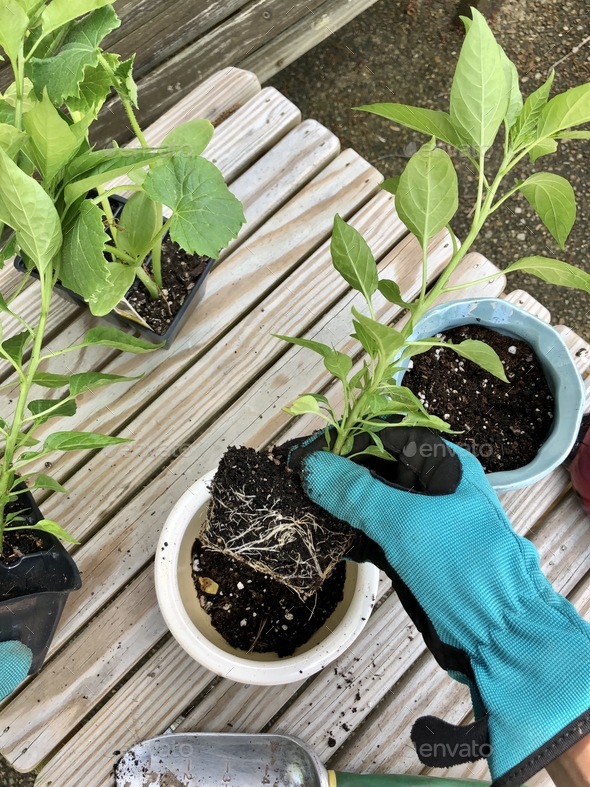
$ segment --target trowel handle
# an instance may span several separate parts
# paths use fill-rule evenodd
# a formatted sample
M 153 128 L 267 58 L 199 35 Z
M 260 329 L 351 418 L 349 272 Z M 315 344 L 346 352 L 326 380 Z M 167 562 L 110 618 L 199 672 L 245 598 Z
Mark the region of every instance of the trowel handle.
M 471 787 L 488 785 L 492 783 L 482 781 L 458 779 L 452 779 L 424 776 L 415 776 L 407 774 L 397 775 L 363 774 L 351 774 L 329 771 L 329 787 Z

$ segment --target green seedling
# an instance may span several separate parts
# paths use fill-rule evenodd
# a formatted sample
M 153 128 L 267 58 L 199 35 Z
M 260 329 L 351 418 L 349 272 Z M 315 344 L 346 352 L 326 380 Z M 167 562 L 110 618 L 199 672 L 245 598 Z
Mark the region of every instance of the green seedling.
M 301 338 L 280 336 L 286 341 L 310 348 L 322 356 L 327 370 L 342 382 L 343 404 L 341 413 L 322 394 L 306 393 L 285 410 L 292 415 L 311 413 L 326 420 L 326 449 L 343 456 L 353 456 L 354 437 L 368 432 L 374 444 L 361 453 L 391 459 L 378 435 L 385 425 L 421 425 L 445 432 L 451 431 L 448 423 L 427 413 L 417 396 L 397 382 L 399 373 L 413 356 L 434 347 L 447 347 L 505 381 L 502 363 L 494 350 L 483 342 L 468 340 L 455 345 L 435 337 L 414 341 L 410 338 L 418 321 L 439 297 L 488 281 L 492 278 L 453 284 L 451 277 L 475 241 L 488 218 L 506 201 L 521 192 L 562 249 L 575 221 L 576 207 L 573 189 L 565 177 L 539 170 L 522 181 L 512 176 L 517 165 L 527 159 L 533 164 L 554 152 L 561 140 L 590 138 L 590 131 L 575 129 L 590 120 L 590 84 L 584 84 L 549 98 L 553 74 L 523 102 L 517 70 L 495 39 L 482 14 L 472 8 L 472 19 L 465 19 L 466 34 L 452 82 L 449 113 L 392 103 L 371 105 L 358 108 L 427 135 L 430 139 L 411 157 L 400 176 L 384 181 L 383 188 L 394 195 L 398 215 L 420 244 L 422 252 L 422 272 L 420 294 L 407 303 L 396 281 L 378 280 L 377 267 L 369 247 L 356 230 L 336 217 L 331 248 L 333 264 L 349 285 L 364 295 L 369 315 L 353 310 L 354 338 L 358 340 L 366 356 L 359 369 L 354 364 L 356 354 L 350 356 L 327 345 Z M 562 260 L 530 255 L 512 263 L 494 277 L 522 271 L 550 283 L 590 292 L 590 275 Z M 478 174 L 478 187 L 471 226 L 463 243 L 459 246 L 449 226 L 458 208 L 458 179 L 452 159 L 440 143 L 466 158 Z M 445 227 L 450 233 L 453 245 L 452 256 L 432 288 L 428 292 L 428 245 Z M 374 302 L 377 295 L 407 311 L 407 322 L 399 329 L 378 322 Z M 495 172 L 490 172 L 488 154 L 500 146 L 501 161 Z

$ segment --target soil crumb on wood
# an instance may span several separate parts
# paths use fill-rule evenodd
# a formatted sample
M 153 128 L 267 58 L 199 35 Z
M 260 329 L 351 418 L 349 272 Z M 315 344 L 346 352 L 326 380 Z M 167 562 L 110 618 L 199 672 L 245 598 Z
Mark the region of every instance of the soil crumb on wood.
M 204 544 L 210 548 L 219 551 L 284 584 L 303 599 L 314 594 L 350 547 L 355 533 L 349 525 L 334 518 L 306 497 L 297 474 L 278 458 L 278 452 L 258 452 L 251 448 L 230 447 L 224 454 L 212 483 L 210 504 L 207 521 L 201 535 Z
M 470 361 L 445 348 L 435 348 L 413 359 L 413 367 L 404 375 L 403 383 L 417 395 L 431 414 L 444 418 L 455 430 L 463 430 L 463 434 L 449 435 L 448 439 L 472 452 L 480 461 L 487 472 L 512 470 L 524 466 L 533 460 L 551 429 L 554 410 L 554 401 L 541 365 L 530 346 L 524 342 L 477 325 L 468 325 L 445 331 L 441 336 L 442 340 L 458 343 L 466 339 L 482 340 L 493 348 L 501 358 L 509 382 L 505 383 Z
M 164 334 L 181 308 L 188 295 L 192 291 L 208 262 L 208 258 L 197 255 L 192 255 L 185 252 L 167 236 L 162 245 L 161 264 L 162 270 L 163 288 L 161 297 L 153 301 L 143 285 L 137 278 L 127 295 L 126 299 L 135 309 L 155 333 Z
M 248 652 L 276 653 L 280 657 L 290 656 L 300 646 L 306 643 L 327 620 L 343 597 L 345 574 L 345 563 L 339 563 L 317 593 L 303 601 L 284 585 L 232 558 L 219 552 L 206 548 L 197 539 L 192 550 L 192 575 L 201 606 L 210 615 L 213 626 L 232 647 Z

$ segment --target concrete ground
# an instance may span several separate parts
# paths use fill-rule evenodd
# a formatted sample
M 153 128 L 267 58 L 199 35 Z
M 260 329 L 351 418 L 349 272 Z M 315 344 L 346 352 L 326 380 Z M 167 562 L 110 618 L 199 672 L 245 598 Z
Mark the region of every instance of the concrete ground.
M 352 106 L 388 100 L 447 110 L 452 75 L 463 35 L 455 19 L 456 3 L 437 0 L 382 0 L 270 81 L 300 107 L 305 117 L 317 118 L 340 137 L 344 147 L 353 147 L 389 177 L 400 173 L 407 159 L 425 139 L 373 116 L 351 111 Z M 561 91 L 590 80 L 590 0 L 505 0 L 496 4 L 488 19 L 499 40 L 518 67 L 525 96 L 542 84 L 552 66 L 557 71 L 553 91 Z M 563 253 L 551 239 L 523 198 L 516 198 L 494 214 L 474 247 L 501 267 L 521 257 L 536 254 L 559 257 L 590 272 L 590 140 L 562 143 L 557 154 L 537 161 L 536 170 L 548 169 L 570 179 L 577 197 L 578 219 Z M 511 279 L 512 288 L 524 287 L 551 309 L 554 322 L 567 324 L 583 335 L 590 338 L 590 296 L 540 283 L 529 277 L 517 275 Z M 465 237 L 468 228 L 467 215 L 474 191 L 473 177 L 467 168 L 461 169 L 463 205 L 452 226 L 459 237 Z M 0 761 L 0 787 L 33 787 L 33 777 L 17 774 Z

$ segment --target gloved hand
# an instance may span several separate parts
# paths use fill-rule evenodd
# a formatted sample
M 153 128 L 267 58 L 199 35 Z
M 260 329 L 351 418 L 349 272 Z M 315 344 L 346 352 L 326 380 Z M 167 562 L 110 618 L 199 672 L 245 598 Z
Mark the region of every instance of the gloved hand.
M 400 459 L 367 468 L 347 459 L 320 450 L 324 437 L 310 438 L 291 449 L 289 463 L 300 472 L 305 491 L 312 500 L 366 535 L 363 559 L 369 559 L 387 571 L 402 602 L 440 665 L 457 679 L 470 685 L 477 723 L 468 728 L 454 726 L 429 716 L 418 720 L 411 731 L 420 761 L 429 766 L 447 766 L 487 756 L 494 787 L 517 787 L 590 732 L 590 627 L 565 598 L 555 592 L 541 571 L 538 554 L 531 542 L 515 534 L 478 460 L 465 450 L 450 445 L 424 428 L 388 427 L 379 433 L 387 450 Z
M 0 700 L 12 693 L 25 678 L 29 672 L 32 661 L 32 652 L 27 646 L 18 641 L 7 641 L 0 643 Z

